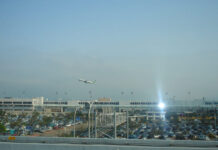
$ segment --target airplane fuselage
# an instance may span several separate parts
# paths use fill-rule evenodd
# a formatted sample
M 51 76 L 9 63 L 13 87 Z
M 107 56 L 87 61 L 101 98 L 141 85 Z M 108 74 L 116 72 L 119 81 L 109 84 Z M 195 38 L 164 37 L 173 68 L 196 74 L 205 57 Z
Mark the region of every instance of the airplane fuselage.
M 95 81 L 92 81 L 80 79 L 78 80 L 87 84 L 95 84 Z

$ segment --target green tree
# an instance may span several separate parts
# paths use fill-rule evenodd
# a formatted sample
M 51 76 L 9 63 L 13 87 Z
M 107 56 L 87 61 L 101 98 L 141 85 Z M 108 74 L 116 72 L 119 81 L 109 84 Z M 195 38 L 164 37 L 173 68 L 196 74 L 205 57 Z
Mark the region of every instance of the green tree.
M 38 123 L 39 125 L 40 120 L 39 122 L 39 114 L 40 116 L 39 112 L 34 111 L 32 114 L 32 116 L 29 120 L 28 125 L 32 126 L 33 130 Z
M 53 117 L 49 116 L 43 116 L 43 117 L 39 124 L 41 125 L 39 126 L 49 126 L 50 122 L 51 123 L 53 119 Z
M 18 135 L 19 133 L 20 135 L 20 130 L 24 124 L 25 126 L 26 124 L 27 123 L 23 122 L 23 118 L 25 118 L 27 114 L 25 113 L 21 113 L 23 114 L 19 114 L 17 119 L 15 121 L 11 121 L 10 124 L 10 126 L 11 128 L 16 130 Z
M 70 112 L 72 113 L 66 113 L 65 116 L 65 121 L 68 122 L 73 119 L 74 116 L 74 112 Z
M 5 111 L 0 110 L 0 123 L 5 124 L 7 122 L 7 118 L 8 118 Z
M 65 118 L 66 117 L 62 114 L 60 113 L 53 118 L 57 121 L 63 121 Z
M 26 118 L 27 114 L 27 113 L 22 112 L 19 116 L 19 118 L 23 118 L 22 119 Z
M 0 122 L 0 133 L 5 133 L 6 131 L 6 127 L 2 124 Z

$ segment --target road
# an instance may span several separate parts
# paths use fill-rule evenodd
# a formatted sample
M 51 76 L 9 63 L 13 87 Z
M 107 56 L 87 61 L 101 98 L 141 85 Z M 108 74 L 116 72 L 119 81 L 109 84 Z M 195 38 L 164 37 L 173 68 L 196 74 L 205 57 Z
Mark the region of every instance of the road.
M 91 145 L 73 144 L 54 144 L 30 143 L 16 143 L 4 142 L 0 142 L 0 146 L 2 150 L 40 150 L 51 150 L 49 149 L 56 150 L 103 150 L 133 150 L 131 149 L 138 150 L 160 150 L 158 149 L 165 150 L 217 150 L 217 148 L 211 148 L 203 147 L 205 148 L 195 147 L 160 147 L 142 146 L 132 146 L 108 145 Z

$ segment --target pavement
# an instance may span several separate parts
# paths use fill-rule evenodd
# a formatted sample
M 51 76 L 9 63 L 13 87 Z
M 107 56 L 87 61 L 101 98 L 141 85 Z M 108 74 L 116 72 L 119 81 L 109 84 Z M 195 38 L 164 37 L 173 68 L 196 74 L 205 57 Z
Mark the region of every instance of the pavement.
M 200 148 L 202 147 L 160 147 L 142 146 L 135 146 L 127 145 L 129 146 L 121 145 L 123 146 L 117 145 L 94 145 L 76 144 L 50 144 L 44 143 L 46 144 L 38 143 L 18 143 L 4 142 L 0 142 L 0 148 L 3 150 L 40 150 L 48 150 L 52 149 L 53 150 L 133 150 L 131 149 L 138 150 L 160 150 L 158 149 L 165 150 L 217 150 L 217 148 L 215 147 L 210 148 L 206 147 Z

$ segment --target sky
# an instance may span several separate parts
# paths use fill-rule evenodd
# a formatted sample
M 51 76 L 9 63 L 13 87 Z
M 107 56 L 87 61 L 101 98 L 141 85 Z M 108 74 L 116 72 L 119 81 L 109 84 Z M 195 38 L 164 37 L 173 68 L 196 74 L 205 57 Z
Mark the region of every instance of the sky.
M 209 99 L 218 99 L 218 0 L 212 0 L 93 0 L 18 0 L 0 0 L 0 97 L 34 97 L 43 96 L 49 99 L 86 99 L 104 97 L 109 97 L 113 100 L 146 99 L 155 99 L 160 98 L 165 99 L 174 98 L 183 100 L 188 99 L 192 99 L 205 97 Z M 79 78 L 90 80 L 96 80 L 96 84 L 92 85 L 88 85 L 78 81 Z

